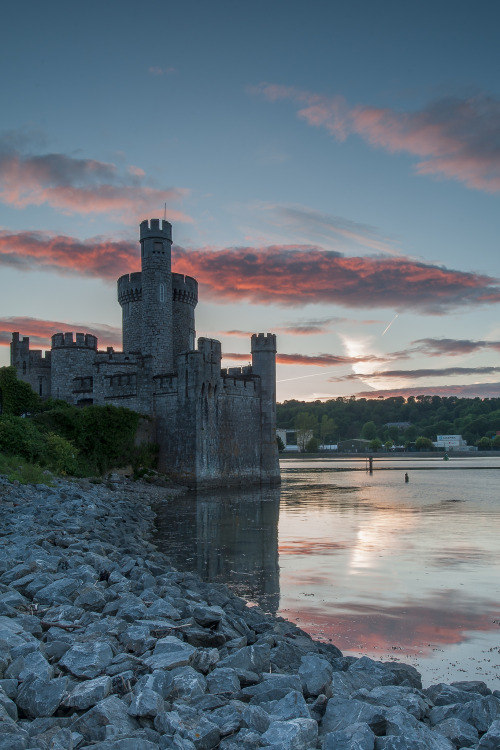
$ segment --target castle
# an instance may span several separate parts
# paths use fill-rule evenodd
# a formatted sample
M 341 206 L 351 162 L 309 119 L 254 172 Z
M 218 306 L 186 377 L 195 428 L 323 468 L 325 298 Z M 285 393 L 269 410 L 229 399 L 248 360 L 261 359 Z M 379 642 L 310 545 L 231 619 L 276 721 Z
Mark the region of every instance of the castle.
M 118 300 L 122 310 L 123 351 L 98 351 L 96 336 L 88 333 L 54 333 L 51 351 L 30 350 L 29 339 L 13 332 L 11 347 L 11 364 L 16 367 L 18 376 L 44 398 L 51 397 L 79 406 L 94 404 L 123 406 L 150 417 L 153 437 L 159 446 L 159 469 L 180 482 L 197 488 L 242 484 L 277 484 L 280 480 L 276 433 L 276 338 L 274 334 L 254 334 L 251 339 L 252 365 L 221 370 L 221 343 L 213 339 L 199 338 L 195 349 L 195 309 L 198 299 L 198 284 L 194 278 L 171 272 L 172 228 L 170 222 L 153 219 L 140 223 L 141 271 L 118 278 Z

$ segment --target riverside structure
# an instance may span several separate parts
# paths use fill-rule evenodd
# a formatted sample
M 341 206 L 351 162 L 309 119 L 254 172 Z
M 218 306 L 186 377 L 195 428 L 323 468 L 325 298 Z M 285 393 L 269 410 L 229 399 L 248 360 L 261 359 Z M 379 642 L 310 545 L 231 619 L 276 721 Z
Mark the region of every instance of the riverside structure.
M 118 300 L 122 309 L 123 351 L 117 352 L 111 347 L 99 352 L 97 338 L 89 333 L 54 333 L 50 351 L 30 350 L 29 338 L 13 332 L 11 347 L 11 364 L 16 367 L 19 379 L 29 383 L 42 398 L 52 397 L 79 406 L 94 404 L 124 406 L 151 418 L 151 438 L 159 444 L 159 468 L 183 484 L 199 488 L 241 484 L 279 484 L 280 478 L 276 432 L 276 335 L 256 333 L 251 338 L 251 366 L 221 369 L 221 343 L 215 339 L 199 338 L 195 349 L 195 309 L 198 299 L 198 284 L 195 278 L 171 272 L 172 225 L 166 220 L 151 219 L 140 223 L 141 271 L 121 276 L 118 280 Z

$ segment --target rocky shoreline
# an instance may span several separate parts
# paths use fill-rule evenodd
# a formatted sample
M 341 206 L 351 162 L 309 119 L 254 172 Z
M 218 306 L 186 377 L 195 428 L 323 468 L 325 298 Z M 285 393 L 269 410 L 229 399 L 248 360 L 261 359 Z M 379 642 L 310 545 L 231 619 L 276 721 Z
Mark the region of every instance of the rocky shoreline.
M 283 750 L 448 750 L 455 748 L 500 750 L 500 693 L 477 681 L 435 685 L 423 690 L 419 673 L 412 666 L 344 656 L 333 645 L 316 642 L 293 624 L 249 606 L 221 585 L 203 583 L 196 575 L 177 571 L 152 543 L 154 516 L 150 503 L 173 492 L 115 477 L 108 483 L 57 480 L 53 487 L 18 485 L 0 477 L 0 750 L 215 750 L 255 750 L 262 747 Z

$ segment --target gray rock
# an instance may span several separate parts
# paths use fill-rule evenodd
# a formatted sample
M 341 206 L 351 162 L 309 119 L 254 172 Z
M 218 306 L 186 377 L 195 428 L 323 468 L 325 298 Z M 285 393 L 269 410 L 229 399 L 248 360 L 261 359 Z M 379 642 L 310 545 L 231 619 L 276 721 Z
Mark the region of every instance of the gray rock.
M 443 706 L 437 706 L 431 709 L 428 715 L 431 725 L 442 723 L 445 719 L 452 718 L 457 718 L 467 723 L 471 724 L 481 733 L 487 732 L 492 722 L 495 721 L 500 714 L 500 700 L 491 695 L 464 703 L 460 703 Z
M 298 691 L 291 691 L 281 699 L 260 704 L 261 708 L 268 713 L 272 720 L 286 721 L 295 718 L 311 718 L 309 710 L 302 693 Z
M 258 733 L 262 734 L 269 728 L 270 718 L 266 711 L 257 705 L 248 705 L 243 710 L 241 714 L 241 721 L 243 727 Z
M 197 623 L 198 623 L 204 627 L 209 627 L 219 624 L 225 615 L 224 611 L 221 607 L 215 606 L 208 606 L 198 605 L 192 608 L 192 614 Z
M 242 670 L 259 673 L 268 672 L 270 667 L 270 658 L 271 648 L 267 643 L 260 645 L 254 645 L 245 647 L 234 653 L 227 656 L 219 662 L 219 667 L 230 667 L 236 669 L 237 671 Z
M 375 736 L 369 726 L 365 723 L 356 723 L 345 729 L 326 734 L 323 739 L 322 750 L 374 750 Z
M 112 740 L 104 740 L 106 741 L 96 743 L 91 746 L 92 750 L 158 750 L 159 745 L 141 737 L 129 737 Z
M 144 616 L 147 619 L 159 617 L 167 618 L 176 621 L 181 620 L 179 611 L 170 603 L 164 599 L 157 599 L 148 607 Z
M 163 699 L 159 693 L 148 688 L 143 688 L 134 695 L 128 709 L 129 716 L 138 717 L 154 717 L 159 713 L 163 712 L 165 707 Z
M 436 737 L 427 736 L 423 736 L 416 730 L 410 729 L 402 735 L 395 736 L 375 737 L 375 750 L 454 750 L 454 745 L 447 739 L 436 734 Z
M 385 730 L 385 714 L 383 709 L 357 700 L 352 700 L 341 698 L 332 698 L 328 702 L 323 720 L 322 718 L 320 733 L 324 734 L 346 729 L 351 725 L 357 723 L 367 723 L 375 734 L 382 734 Z
M 81 579 L 69 577 L 62 577 L 37 590 L 35 596 L 33 597 L 36 602 L 43 604 L 66 603 L 71 601 L 70 597 L 75 592 L 82 587 L 83 582 Z
M 333 673 L 333 669 L 330 663 L 322 656 L 315 654 L 308 654 L 302 657 L 298 672 L 300 677 L 304 694 L 307 697 L 311 696 L 315 697 L 321 694 L 325 694 L 331 698 L 331 682 Z
M 67 689 L 68 683 L 68 677 L 57 678 L 52 680 L 42 679 L 32 676 L 23 683 L 19 691 L 16 701 L 18 708 L 27 716 L 31 718 L 44 717 L 50 717 L 55 713 L 60 704 Z
M 243 688 L 242 695 L 250 699 L 252 704 L 279 700 L 284 697 L 291 691 L 301 691 L 301 684 L 300 679 L 297 675 L 275 674 L 265 674 L 262 682 L 256 685 Z
M 435 706 L 440 706 L 461 703 L 467 703 L 476 697 L 469 691 L 462 690 L 447 684 L 439 683 L 423 690 L 424 694 L 425 693 Z
M 235 670 L 229 667 L 223 668 L 220 667 L 213 670 L 207 677 L 207 688 L 209 692 L 216 695 L 221 694 L 233 695 L 239 692 L 241 688 L 239 679 Z
M 103 640 L 99 640 L 92 642 L 76 643 L 67 651 L 59 662 L 59 665 L 77 677 L 87 679 L 92 679 L 102 674 L 113 658 L 113 652 L 111 647 L 107 641 Z
M 261 738 L 261 744 L 263 747 L 276 748 L 280 750 L 302 750 L 315 747 L 318 739 L 318 729 L 317 724 L 313 719 L 298 718 L 288 721 L 273 721 Z
M 40 679 L 50 680 L 54 674 L 54 668 L 48 662 L 39 650 L 28 653 L 24 656 L 20 656 L 14 660 L 4 672 L 5 678 L 13 678 L 23 682 L 31 677 L 36 677 Z
M 70 694 L 65 697 L 63 701 L 64 706 L 81 710 L 85 710 L 93 706 L 108 696 L 112 689 L 112 679 L 108 676 L 102 676 L 91 680 L 85 681 L 78 684 L 73 689 Z
M 500 720 L 494 720 L 491 724 L 488 730 L 481 738 L 478 745 L 478 750 L 500 750 Z
M 172 669 L 189 665 L 194 657 L 196 650 L 193 646 L 184 642 L 175 636 L 167 636 L 157 641 L 152 655 L 143 660 L 152 670 L 157 669 Z
M 427 712 L 429 705 L 424 698 L 421 692 L 413 688 L 399 685 L 389 685 L 376 687 L 369 691 L 363 689 L 355 692 L 351 696 L 352 698 L 364 701 L 373 705 L 385 706 L 389 707 L 396 706 L 402 707 L 420 721 Z
M 242 725 L 241 713 L 233 706 L 229 704 L 211 711 L 206 717 L 219 728 L 221 737 L 233 734 L 239 730 Z
M 483 681 L 456 681 L 451 683 L 451 686 L 468 692 L 477 693 L 484 696 L 491 695 L 492 692 L 486 685 Z
M 453 743 L 456 748 L 466 747 L 477 744 L 479 740 L 478 732 L 472 725 L 456 718 L 450 718 L 434 726 L 434 731 L 439 733 L 448 738 Z
M 207 683 L 205 677 L 189 666 L 175 668 L 171 672 L 173 679 L 173 684 L 171 690 L 171 695 L 172 699 L 179 698 L 190 701 L 202 696 L 206 692 Z
M 95 706 L 75 720 L 71 727 L 73 731 L 79 732 L 88 741 L 101 741 L 112 738 L 106 736 L 108 727 L 112 729 L 113 734 L 116 738 L 129 735 L 139 728 L 137 721 L 128 714 L 126 705 L 117 697 L 113 695 L 100 702 Z
M 391 671 L 390 666 L 381 662 L 372 660 L 369 657 L 363 656 L 350 665 L 348 672 L 351 675 L 362 673 L 364 675 L 369 675 L 379 680 L 379 684 L 384 685 L 394 684 L 396 680 L 394 675 Z
M 134 688 L 134 694 L 138 694 L 138 692 L 144 689 L 148 689 L 158 693 L 165 701 L 170 695 L 174 682 L 171 672 L 161 670 L 157 670 L 152 673 L 144 676 L 138 681 Z
M 0 689 L 0 704 L 13 721 L 17 721 L 18 715 L 17 707 L 15 703 L 7 694 L 1 686 Z M 16 693 L 17 695 L 17 688 Z
M 150 635 L 149 627 L 145 625 L 130 625 L 120 634 L 119 639 L 127 652 L 131 652 L 139 656 L 146 651 L 155 647 L 157 639 Z

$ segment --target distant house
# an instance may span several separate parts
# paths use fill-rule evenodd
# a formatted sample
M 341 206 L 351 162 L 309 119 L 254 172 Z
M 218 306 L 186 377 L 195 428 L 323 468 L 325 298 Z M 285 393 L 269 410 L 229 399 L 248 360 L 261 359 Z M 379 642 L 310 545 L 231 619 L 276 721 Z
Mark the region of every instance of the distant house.
M 407 428 L 411 426 L 411 423 L 406 421 L 401 421 L 403 422 L 388 422 L 383 425 L 386 427 L 396 427 L 397 429 L 402 431 L 407 429 Z

